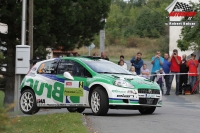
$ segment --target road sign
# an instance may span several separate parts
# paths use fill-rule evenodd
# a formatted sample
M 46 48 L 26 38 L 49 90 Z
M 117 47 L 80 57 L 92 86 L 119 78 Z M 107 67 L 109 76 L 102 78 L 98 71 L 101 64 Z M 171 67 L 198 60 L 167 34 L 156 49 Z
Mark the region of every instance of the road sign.
M 85 47 L 87 48 L 89 52 L 89 57 L 90 55 L 90 51 L 95 48 L 95 45 L 93 43 L 90 45 Z

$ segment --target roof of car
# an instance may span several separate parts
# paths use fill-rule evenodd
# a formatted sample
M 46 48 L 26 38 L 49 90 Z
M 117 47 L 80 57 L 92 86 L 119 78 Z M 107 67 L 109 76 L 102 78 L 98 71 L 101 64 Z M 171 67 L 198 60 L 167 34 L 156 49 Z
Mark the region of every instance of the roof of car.
M 101 57 L 91 56 L 79 56 L 77 57 L 71 56 L 69 57 L 63 57 L 60 59 L 73 59 L 86 60 L 96 60 L 101 59 Z

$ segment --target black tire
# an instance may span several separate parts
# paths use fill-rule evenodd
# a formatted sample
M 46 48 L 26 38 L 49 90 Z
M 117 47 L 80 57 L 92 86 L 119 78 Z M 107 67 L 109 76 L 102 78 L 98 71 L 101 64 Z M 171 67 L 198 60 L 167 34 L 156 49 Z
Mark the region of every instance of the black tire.
M 143 107 L 139 109 L 139 112 L 142 114 L 151 114 L 155 111 L 156 107 Z
M 20 110 L 25 114 L 33 114 L 37 113 L 40 109 L 41 108 L 37 107 L 36 99 L 35 94 L 33 91 L 34 90 L 29 89 L 25 89 L 27 90 L 24 90 L 21 94 L 19 102 Z M 27 95 L 28 97 L 26 97 Z M 27 98 L 29 97 L 29 99 Z M 30 105 L 27 105 L 28 104 Z
M 68 108 L 66 109 L 70 112 L 76 112 L 81 113 L 86 109 L 84 108 Z
M 106 115 L 109 109 L 109 107 L 108 96 L 106 91 L 103 87 L 99 86 L 97 86 L 92 92 L 90 96 L 90 106 L 94 115 L 101 116 Z M 94 96 L 96 96 L 94 95 L 98 96 L 99 100 L 96 99 L 96 104 L 95 101 Z M 98 104 L 97 106 L 97 102 L 99 102 Z M 96 106 L 96 111 L 95 109 Z M 97 107 L 98 105 L 98 109 Z

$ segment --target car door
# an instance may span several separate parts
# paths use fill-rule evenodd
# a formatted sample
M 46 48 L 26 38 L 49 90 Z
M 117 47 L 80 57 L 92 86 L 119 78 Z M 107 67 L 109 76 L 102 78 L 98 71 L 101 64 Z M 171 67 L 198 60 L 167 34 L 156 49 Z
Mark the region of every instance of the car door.
M 54 104 L 56 100 L 55 96 L 52 95 L 54 90 L 53 91 L 54 85 L 55 81 L 56 82 L 55 78 L 56 74 L 56 69 L 58 61 L 59 60 L 49 60 L 40 64 L 39 68 L 37 70 L 37 75 L 34 82 L 33 88 L 36 95 L 36 98 L 40 100 L 37 101 L 41 101 L 41 98 L 44 102 L 45 100 L 45 104 Z
M 64 81 L 64 95 L 66 103 L 67 104 L 72 105 L 76 105 L 80 106 L 89 104 L 87 99 L 89 90 L 87 86 L 87 78 L 91 78 L 91 76 L 90 74 L 80 63 L 73 60 L 66 59 L 62 59 L 64 60 L 61 60 L 58 66 L 58 73 L 57 73 L 59 77 L 63 77 Z M 67 79 L 63 76 L 64 72 L 68 72 L 73 76 L 74 80 L 71 80 Z

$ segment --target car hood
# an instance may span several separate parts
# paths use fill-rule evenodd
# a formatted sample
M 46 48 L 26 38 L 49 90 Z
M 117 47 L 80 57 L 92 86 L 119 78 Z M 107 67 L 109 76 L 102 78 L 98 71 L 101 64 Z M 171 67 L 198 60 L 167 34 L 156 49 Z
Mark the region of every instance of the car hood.
M 147 88 L 156 89 L 160 89 L 159 85 L 155 82 L 151 81 L 148 79 L 144 78 L 140 76 L 128 75 L 112 74 L 103 74 L 106 76 L 110 78 L 118 79 L 120 79 L 118 78 L 123 79 L 130 83 L 134 86 L 134 88 L 140 89 L 140 88 L 144 89 Z

